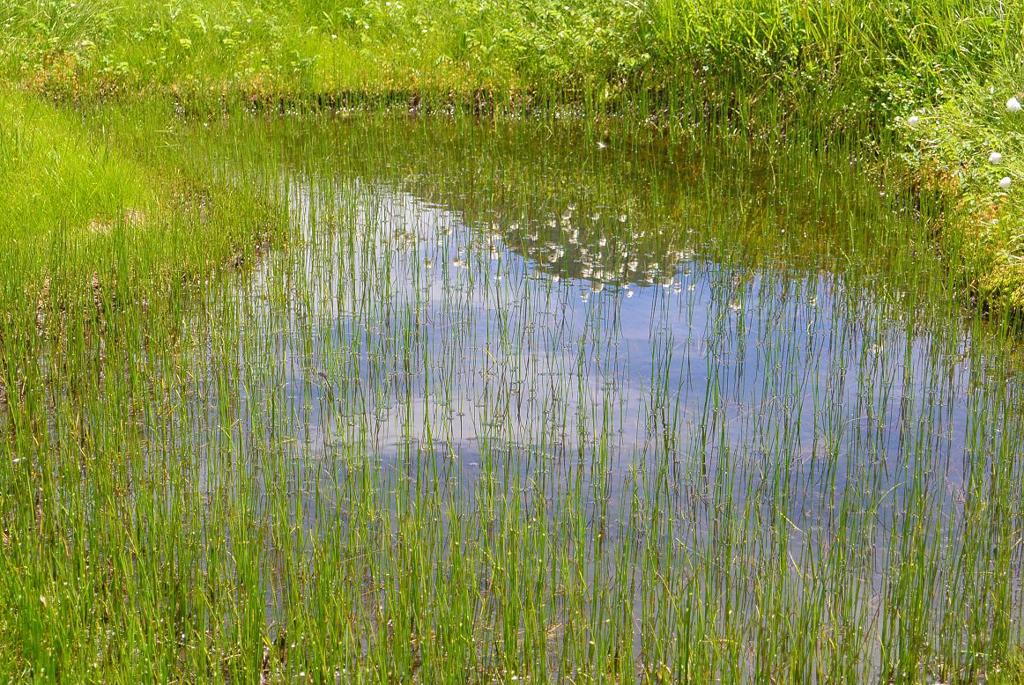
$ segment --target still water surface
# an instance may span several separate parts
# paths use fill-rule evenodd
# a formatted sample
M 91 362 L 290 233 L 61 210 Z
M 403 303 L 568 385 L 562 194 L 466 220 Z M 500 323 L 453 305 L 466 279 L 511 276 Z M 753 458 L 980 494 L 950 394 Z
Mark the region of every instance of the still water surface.
M 375 508 L 397 521 L 429 500 L 445 511 L 436 522 L 445 540 L 456 526 L 482 546 L 542 513 L 551 540 L 516 562 L 554 576 L 551 549 L 577 549 L 589 590 L 631 603 L 634 650 L 642 661 L 649 635 L 685 618 L 668 610 L 673 593 L 716 586 L 745 616 L 736 632 L 756 652 L 760 608 L 770 587 L 797 608 L 810 597 L 850 592 L 848 614 L 830 620 L 858 625 L 850 638 L 863 641 L 861 676 L 884 666 L 879 632 L 899 627 L 908 550 L 922 548 L 931 565 L 922 630 L 959 644 L 968 628 L 946 622 L 955 596 L 976 586 L 958 558 L 997 558 L 965 537 L 993 532 L 965 521 L 965 506 L 1016 495 L 1017 487 L 991 484 L 991 463 L 1016 463 L 1020 452 L 1019 384 L 1012 344 L 957 308 L 939 256 L 926 249 L 929 209 L 879 191 L 851 158 L 835 151 L 827 158 L 783 149 L 767 156 L 735 141 L 705 145 L 629 142 L 600 151 L 583 129 L 513 124 L 490 130 L 469 123 L 345 120 L 267 125 L 223 134 L 273 151 L 271 165 L 246 151 L 228 164 L 259 164 L 291 206 L 292 244 L 214 290 L 210 306 L 224 314 L 193 330 L 214 351 L 201 357 L 210 412 L 194 424 L 204 432 L 224 393 L 239 395 L 240 438 L 254 454 L 267 449 L 283 458 L 255 465 L 269 510 L 276 495 L 289 499 L 312 539 L 363 522 L 351 497 L 372 492 Z M 1019 615 L 1019 554 L 1007 562 L 1012 614 Z M 237 367 L 237 381 L 225 387 L 209 379 L 224 365 Z M 638 569 L 656 569 L 664 583 L 624 582 Z M 559 591 L 540 584 L 540 596 L 559 615 Z M 450 553 L 423 548 L 441 570 L 451 563 Z M 271 589 L 269 601 L 287 615 L 287 601 Z M 732 578 L 722 564 L 746 569 Z

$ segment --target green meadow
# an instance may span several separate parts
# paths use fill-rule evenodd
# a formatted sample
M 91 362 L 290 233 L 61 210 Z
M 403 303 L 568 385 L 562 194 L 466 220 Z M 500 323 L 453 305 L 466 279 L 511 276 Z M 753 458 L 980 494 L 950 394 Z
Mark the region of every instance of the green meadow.
M 784 2 L 777 0 L 261 1 L 11 0 L 0 7 L 0 682 L 669 683 L 758 682 L 1014 683 L 1024 679 L 1024 363 L 1020 347 L 1024 280 L 1024 4 L 975 0 Z

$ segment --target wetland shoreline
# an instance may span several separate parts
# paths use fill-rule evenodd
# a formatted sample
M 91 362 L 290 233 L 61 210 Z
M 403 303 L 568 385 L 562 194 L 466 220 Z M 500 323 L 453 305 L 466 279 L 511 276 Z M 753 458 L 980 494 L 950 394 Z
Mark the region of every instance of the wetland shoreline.
M 1019 323 L 1024 307 L 1024 114 L 1009 111 L 1023 68 L 1024 4 L 977 0 L 778 2 L 394 0 L 172 0 L 160 4 L 13 0 L 0 9 L 0 650 L 0 680 L 35 682 L 769 682 L 1016 683 L 1024 676 L 1024 383 Z

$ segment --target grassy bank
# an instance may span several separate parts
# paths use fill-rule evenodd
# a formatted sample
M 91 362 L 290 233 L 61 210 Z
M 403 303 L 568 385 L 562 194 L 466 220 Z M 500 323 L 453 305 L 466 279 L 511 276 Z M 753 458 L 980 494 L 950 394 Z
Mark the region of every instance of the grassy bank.
M 143 118 L 122 122 L 104 134 L 73 111 L 58 108 L 31 95 L 8 91 L 0 94 L 2 161 L 0 165 L 0 269 L 9 276 L 3 280 L 2 306 L 8 317 L 37 317 L 42 327 L 44 307 L 66 310 L 92 301 L 91 289 L 100 287 L 121 304 L 166 297 L 224 266 L 241 261 L 279 231 L 281 217 L 243 182 L 229 182 L 201 159 L 167 141 L 172 131 L 162 128 L 155 141 L 153 131 L 160 128 L 146 118 L 158 110 L 142 108 L 133 111 Z M 205 235 L 202 245 L 184 238 L 197 233 Z M 146 132 L 142 138 L 133 138 L 133 133 Z
M 1003 176 L 1024 184 L 1024 114 L 1009 117 L 1002 103 L 1024 89 L 1024 6 L 992 0 L 932 0 L 914 3 L 868 2 L 786 3 L 775 0 L 684 1 L 666 0 L 555 3 L 539 0 L 514 3 L 455 0 L 324 2 L 317 0 L 285 0 L 250 3 L 196 0 L 149 2 L 14 0 L 0 8 L 0 71 L 12 87 L 64 101 L 133 96 L 140 92 L 167 95 L 199 108 L 282 102 L 374 107 L 387 104 L 413 108 L 542 113 L 571 108 L 590 116 L 620 113 L 678 131 L 721 123 L 755 137 L 780 135 L 796 125 L 824 140 L 852 131 L 868 144 L 887 131 L 900 139 L 919 181 L 942 188 L 961 211 L 942 235 L 952 265 L 986 305 L 1024 305 L 1020 239 L 1024 209 L 1015 187 L 1004 193 L 996 185 Z M 992 149 L 1004 155 L 999 169 L 986 163 Z M 915 113 L 923 122 L 915 129 L 905 123 Z

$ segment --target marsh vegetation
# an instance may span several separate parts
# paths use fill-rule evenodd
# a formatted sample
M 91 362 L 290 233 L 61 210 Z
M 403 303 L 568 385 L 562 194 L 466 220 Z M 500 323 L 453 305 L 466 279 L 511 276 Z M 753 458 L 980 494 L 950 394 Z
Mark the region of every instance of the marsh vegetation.
M 997 2 L 572 2 L 201 2 L 133 3 L 12 0 L 0 12 L 0 681 L 22 682 L 616 682 L 1018 682 L 1024 676 L 1021 315 L 1024 295 L 1020 224 L 1022 5 Z
M 3 435 L 3 641 L 0 664 L 8 675 L 39 680 L 411 681 L 418 682 L 664 682 L 724 680 L 968 682 L 1012 673 L 1020 643 L 1021 416 L 1018 347 L 1010 319 L 983 319 L 965 307 L 931 234 L 941 201 L 880 190 L 853 148 L 814 154 L 801 144 L 764 150 L 737 135 L 668 143 L 658 134 L 612 129 L 603 148 L 586 125 L 371 117 L 247 117 L 185 122 L 138 136 L 152 112 L 94 112 L 128 152 L 159 135 L 178 169 L 198 164 L 212 184 L 255 199 L 238 210 L 254 214 L 264 204 L 268 243 L 170 290 L 150 284 L 148 302 L 125 291 L 116 268 L 47 292 L 25 305 L 25 282 L 6 300 Z M 124 239 L 140 228 L 125 218 L 111 223 L 102 258 L 126 266 L 161 243 Z M 210 218 L 197 208 L 192 230 L 169 228 L 182 255 L 205 251 Z M 39 268 L 53 270 L 78 254 L 51 252 Z

